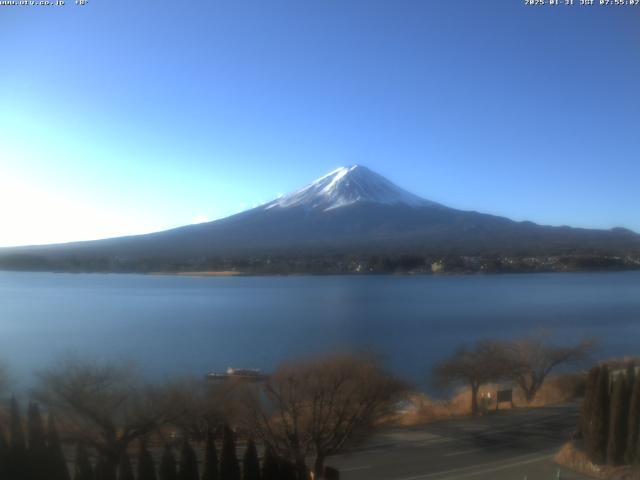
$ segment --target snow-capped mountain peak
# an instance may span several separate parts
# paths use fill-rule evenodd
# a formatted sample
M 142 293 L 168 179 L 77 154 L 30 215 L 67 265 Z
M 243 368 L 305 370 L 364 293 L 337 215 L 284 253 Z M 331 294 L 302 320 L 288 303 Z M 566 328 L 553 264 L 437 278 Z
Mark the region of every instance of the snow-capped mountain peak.
M 413 207 L 435 206 L 439 205 L 421 198 L 402 189 L 380 175 L 361 165 L 354 165 L 336 169 L 303 188 L 273 201 L 265 205 L 264 209 L 299 207 L 314 209 L 320 209 L 326 211 L 362 202 L 395 205 L 401 204 Z

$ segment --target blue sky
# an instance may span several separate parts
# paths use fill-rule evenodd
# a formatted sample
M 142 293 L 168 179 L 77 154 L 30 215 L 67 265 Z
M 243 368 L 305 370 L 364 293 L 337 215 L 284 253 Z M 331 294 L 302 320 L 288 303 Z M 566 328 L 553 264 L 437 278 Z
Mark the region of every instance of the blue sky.
M 452 206 L 552 224 L 608 228 L 621 225 L 640 231 L 640 28 L 640 7 L 527 7 L 520 1 L 331 0 L 171 2 L 162 0 L 90 0 L 87 6 L 43 7 L 0 7 L 1 76 L 0 103 L 0 245 L 59 242 L 146 232 L 229 215 L 297 188 L 341 165 L 364 164 L 418 195 Z

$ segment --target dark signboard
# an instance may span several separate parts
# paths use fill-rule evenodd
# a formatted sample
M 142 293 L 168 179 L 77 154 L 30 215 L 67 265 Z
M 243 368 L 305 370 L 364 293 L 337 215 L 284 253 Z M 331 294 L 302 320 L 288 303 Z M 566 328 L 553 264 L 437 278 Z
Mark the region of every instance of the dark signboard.
M 512 402 L 513 400 L 512 389 L 508 389 L 510 390 L 501 390 L 497 391 L 497 401 L 498 403 L 507 402 Z

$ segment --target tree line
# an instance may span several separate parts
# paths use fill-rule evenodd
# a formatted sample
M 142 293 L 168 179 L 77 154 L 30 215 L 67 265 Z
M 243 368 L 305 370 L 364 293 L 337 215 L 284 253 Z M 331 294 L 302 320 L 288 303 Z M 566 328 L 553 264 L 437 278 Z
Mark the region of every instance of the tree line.
M 8 419 L 8 438 L 5 437 L 5 427 L 0 428 L 0 478 L 6 478 L 18 480 L 38 480 L 42 479 L 65 480 L 69 478 L 67 467 L 62 447 L 53 415 L 49 414 L 46 427 L 37 404 L 31 402 L 28 406 L 26 436 L 21 417 L 18 402 L 12 398 L 9 408 Z
M 0 477 L 16 480 L 307 480 L 313 471 L 316 478 L 336 478 L 337 472 L 325 465 L 326 458 L 365 438 L 392 409 L 406 389 L 405 385 L 387 372 L 374 357 L 346 354 L 310 359 L 282 365 L 263 382 L 255 383 L 237 380 L 216 383 L 198 379 L 179 379 L 160 385 L 146 384 L 130 364 L 106 364 L 70 358 L 39 374 L 36 388 L 32 392 L 26 422 L 22 419 L 17 401 L 13 399 L 3 418 L 0 410 Z M 43 405 L 49 415 L 46 424 L 42 422 L 39 405 Z
M 466 255 L 400 252 L 395 250 L 375 252 L 327 253 L 313 252 L 306 254 L 284 253 L 188 258 L 157 257 L 121 258 L 105 256 L 90 256 L 71 254 L 54 256 L 20 253 L 0 255 L 0 269 L 22 271 L 108 272 L 131 273 L 202 271 L 236 271 L 251 275 L 312 273 L 317 274 L 379 274 L 402 273 L 508 273 L 570 271 L 633 270 L 640 269 L 640 255 L 581 254 L 566 252 L 557 255 L 521 252 L 496 252 L 473 255 Z
M 46 429 L 37 403 L 29 403 L 25 432 L 17 400 L 12 399 L 9 410 L 9 429 L 8 438 L 0 431 L 0 478 L 8 478 L 12 480 L 193 480 L 297 480 L 296 467 L 285 459 L 277 456 L 271 448 L 267 447 L 261 463 L 254 440 L 247 441 L 241 461 L 237 458 L 235 435 L 227 425 L 223 429 L 222 450 L 219 460 L 213 434 L 208 435 L 205 444 L 201 472 L 196 452 L 187 438 L 183 439 L 179 448 L 179 457 L 175 456 L 174 449 L 170 443 L 165 444 L 158 462 L 154 459 L 145 437 L 140 439 L 137 453 L 132 461 L 129 451 L 123 451 L 115 465 L 99 453 L 92 462 L 87 445 L 79 442 L 76 446 L 74 460 L 68 464 L 53 415 L 49 415 Z
M 3 418 L 0 408 L 0 474 L 6 471 L 12 480 L 148 480 L 268 480 L 272 478 L 306 480 L 312 472 L 315 479 L 332 478 L 337 473 L 326 466 L 326 459 L 364 440 L 384 421 L 392 417 L 399 402 L 406 398 L 409 386 L 387 371 L 376 356 L 359 354 L 335 354 L 285 363 L 263 381 L 251 382 L 238 379 L 218 382 L 184 378 L 158 384 L 148 384 L 137 374 L 134 366 L 127 363 L 99 363 L 77 358 L 68 358 L 38 374 L 36 386 L 31 393 L 26 422 L 22 420 L 17 402 L 13 399 Z M 559 346 L 543 335 L 512 341 L 482 341 L 470 348 L 462 348 L 435 368 L 436 377 L 444 384 L 467 384 L 472 391 L 471 412 L 478 413 L 477 393 L 483 384 L 501 379 L 511 381 L 520 387 L 529 401 L 533 399 L 552 370 L 560 365 L 584 360 L 593 346 L 588 342 Z M 48 414 L 46 425 L 41 418 L 39 404 Z M 596 431 L 594 426 L 584 431 Z

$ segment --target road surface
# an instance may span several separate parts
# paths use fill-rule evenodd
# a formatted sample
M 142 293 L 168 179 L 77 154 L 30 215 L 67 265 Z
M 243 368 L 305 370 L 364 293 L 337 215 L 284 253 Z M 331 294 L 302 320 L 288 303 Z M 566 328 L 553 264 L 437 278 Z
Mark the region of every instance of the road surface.
M 578 408 L 575 404 L 535 409 L 507 410 L 472 419 L 464 419 L 440 422 L 424 426 L 389 430 L 376 435 L 371 441 L 361 447 L 343 455 L 331 457 L 326 464 L 337 467 L 341 473 L 341 480 L 447 480 L 458 479 L 481 480 L 550 480 L 559 478 L 563 480 L 580 480 L 588 478 L 554 465 L 552 458 L 562 444 L 570 438 L 577 424 Z

